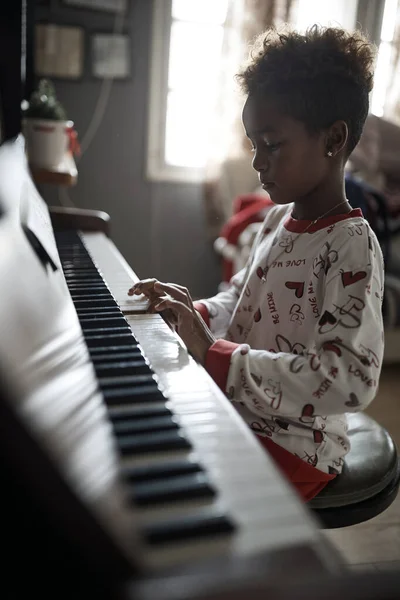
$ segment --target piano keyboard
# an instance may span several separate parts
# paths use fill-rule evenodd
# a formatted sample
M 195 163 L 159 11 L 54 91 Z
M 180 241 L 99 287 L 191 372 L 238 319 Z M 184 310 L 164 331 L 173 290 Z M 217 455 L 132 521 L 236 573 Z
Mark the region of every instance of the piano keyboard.
M 136 277 L 110 241 L 102 234 L 79 234 L 75 232 L 56 233 L 57 245 L 68 288 L 74 304 L 105 403 L 119 457 L 121 479 L 146 549 L 143 563 L 154 568 L 182 564 L 197 558 L 207 558 L 216 553 L 231 556 L 242 556 L 266 550 L 318 542 L 318 530 L 311 518 L 235 410 L 204 370 L 190 357 L 181 341 L 159 315 L 137 314 L 147 304 L 127 296 L 127 291 Z

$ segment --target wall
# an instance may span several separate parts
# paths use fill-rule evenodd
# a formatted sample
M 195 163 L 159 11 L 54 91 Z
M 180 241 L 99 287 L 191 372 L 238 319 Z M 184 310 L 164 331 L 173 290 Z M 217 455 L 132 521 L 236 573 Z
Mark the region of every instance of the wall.
M 131 35 L 132 78 L 127 81 L 114 82 L 104 118 L 94 141 L 79 163 L 78 185 L 67 191 L 76 206 L 104 210 L 111 215 L 113 241 L 140 277 L 154 277 L 188 286 L 195 298 L 213 294 L 220 279 L 220 264 L 207 237 L 201 186 L 193 184 L 149 182 L 144 179 L 146 146 L 149 69 L 149 55 L 152 9 L 152 0 L 130 0 L 130 7 L 125 28 Z M 89 33 L 99 31 L 113 31 L 114 17 L 108 13 L 67 7 L 59 0 L 52 2 L 51 8 L 37 8 L 37 21 L 82 26 L 86 31 L 85 75 L 82 81 L 54 80 L 59 98 L 63 102 L 81 137 L 86 132 L 102 85 L 90 75 Z M 41 192 L 48 203 L 59 203 L 57 189 L 44 185 Z

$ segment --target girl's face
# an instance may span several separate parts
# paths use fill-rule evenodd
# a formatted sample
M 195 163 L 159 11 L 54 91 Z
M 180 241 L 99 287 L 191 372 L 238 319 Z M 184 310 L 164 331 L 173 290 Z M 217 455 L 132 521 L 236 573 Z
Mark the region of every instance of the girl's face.
M 324 132 L 310 134 L 302 122 L 281 113 L 276 103 L 267 100 L 263 97 L 255 95 L 247 98 L 243 111 L 243 123 L 248 137 L 251 141 L 254 153 L 253 167 L 259 174 L 260 182 L 268 193 L 275 204 L 286 204 L 297 201 L 304 201 L 323 184 L 331 171 L 331 164 L 326 155 L 326 136 Z

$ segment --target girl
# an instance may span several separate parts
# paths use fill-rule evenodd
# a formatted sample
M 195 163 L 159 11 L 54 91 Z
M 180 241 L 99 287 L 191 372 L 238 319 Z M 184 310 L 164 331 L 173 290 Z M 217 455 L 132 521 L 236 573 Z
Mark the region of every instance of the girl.
M 345 413 L 364 409 L 376 395 L 383 354 L 382 296 L 383 292 L 383 259 L 376 237 L 359 209 L 352 211 L 344 192 L 344 169 L 346 161 L 359 140 L 368 111 L 373 79 L 371 46 L 359 32 L 351 34 L 339 29 L 314 26 L 304 34 L 268 32 L 257 39 L 248 63 L 238 76 L 246 95 L 242 122 L 254 152 L 253 166 L 274 204 L 269 210 L 246 267 L 232 278 L 229 290 L 194 305 L 186 288 L 149 279 L 135 284 L 128 294 L 145 294 L 152 299 L 150 310 L 162 311 L 169 309 L 177 320 L 180 335 L 191 353 L 209 372 L 305 500 L 312 499 L 334 477 L 340 473 L 349 446 Z

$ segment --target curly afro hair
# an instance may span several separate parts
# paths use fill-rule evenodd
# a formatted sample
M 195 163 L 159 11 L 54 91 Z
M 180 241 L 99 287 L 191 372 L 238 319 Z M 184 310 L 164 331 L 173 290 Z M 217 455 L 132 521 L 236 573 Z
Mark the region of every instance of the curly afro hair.
M 303 122 L 310 132 L 316 132 L 328 127 L 338 120 L 346 121 L 349 132 L 347 147 L 347 156 L 351 153 L 359 141 L 369 108 L 369 94 L 373 86 L 373 67 L 375 56 L 375 47 L 359 32 L 350 33 L 338 28 L 322 27 L 314 25 L 303 34 L 293 31 L 285 31 L 269 30 L 257 38 L 250 53 L 250 58 L 236 77 L 245 93 L 249 95 L 260 93 L 278 100 L 280 108 L 288 115 Z

